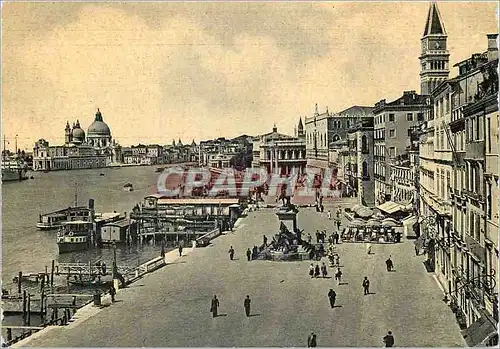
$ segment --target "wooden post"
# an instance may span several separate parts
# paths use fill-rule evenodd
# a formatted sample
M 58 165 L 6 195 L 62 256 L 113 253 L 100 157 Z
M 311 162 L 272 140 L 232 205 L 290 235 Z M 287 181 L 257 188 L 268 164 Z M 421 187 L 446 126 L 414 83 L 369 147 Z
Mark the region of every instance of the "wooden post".
M 31 318 L 31 307 L 30 305 L 31 301 L 31 297 L 29 293 L 27 296 L 27 326 L 30 326 Z
M 7 341 L 9 341 L 9 343 L 12 339 L 12 330 L 11 328 L 7 328 Z
M 40 312 L 42 323 L 45 321 L 43 321 L 44 317 L 44 304 L 45 294 L 43 289 L 42 289 L 41 293 Z
M 55 266 L 55 262 L 56 261 L 52 260 L 51 270 L 50 283 L 51 288 L 53 288 L 54 272 Z
M 20 271 L 18 275 L 18 294 L 21 294 L 22 277 L 22 271 Z
M 59 275 L 59 265 L 57 265 L 56 268 L 56 275 Z
M 23 305 L 23 323 L 25 327 L 26 325 L 26 317 L 27 305 L 26 303 L 27 299 L 27 295 L 26 290 L 23 290 L 22 307 Z

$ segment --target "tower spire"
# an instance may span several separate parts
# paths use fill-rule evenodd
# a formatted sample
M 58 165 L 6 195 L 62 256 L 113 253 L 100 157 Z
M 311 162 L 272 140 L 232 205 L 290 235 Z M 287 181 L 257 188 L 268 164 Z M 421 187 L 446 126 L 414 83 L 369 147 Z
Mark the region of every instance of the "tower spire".
M 432 35 L 447 35 L 440 13 L 437 6 L 436 2 L 431 2 L 429 9 L 425 28 L 423 36 Z

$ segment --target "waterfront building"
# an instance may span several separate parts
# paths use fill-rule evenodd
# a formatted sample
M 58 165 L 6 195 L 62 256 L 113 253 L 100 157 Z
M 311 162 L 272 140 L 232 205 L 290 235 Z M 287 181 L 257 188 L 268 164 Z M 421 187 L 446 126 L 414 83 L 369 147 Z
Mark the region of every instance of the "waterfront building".
M 373 107 L 353 106 L 338 113 L 330 113 L 327 107 L 325 112 L 320 114 L 316 103 L 314 116 L 305 118 L 305 130 L 306 148 L 307 166 L 322 169 L 328 169 L 329 157 L 329 147 L 330 143 L 347 138 L 347 130 L 354 124 L 362 119 L 373 117 Z
M 200 154 L 200 165 L 218 168 L 229 168 L 233 167 L 232 163 L 236 157 L 244 157 L 247 152 L 247 147 L 251 146 L 251 141 L 252 137 L 246 135 L 242 135 L 233 139 L 228 139 L 221 137 L 214 140 L 201 141 L 199 150 Z
M 413 91 L 404 91 L 401 97 L 389 103 L 384 99 L 375 104 L 374 113 L 374 160 L 375 200 L 377 205 L 380 205 L 387 201 L 391 201 L 393 188 L 390 179 L 390 165 L 398 155 L 405 154 L 410 143 L 410 137 L 412 133 L 424 119 L 424 115 L 430 108 L 430 97 L 420 95 Z
M 436 274 L 453 301 L 459 322 L 466 331 L 468 344 L 472 346 L 479 344 L 498 344 L 496 331 L 498 319 L 498 286 L 494 281 L 498 272 L 498 78 L 497 70 L 498 62 L 497 34 L 490 34 L 488 38 L 488 48 L 486 52 L 473 54 L 470 58 L 454 65 L 459 68 L 459 75 L 436 88 L 433 114 L 437 116 L 443 115 L 448 118 L 439 124 L 442 130 L 434 136 L 439 143 L 448 149 L 451 174 L 436 176 L 436 184 L 440 189 L 437 194 L 447 196 L 450 203 L 450 214 L 444 219 L 436 213 L 437 231 L 431 232 L 431 254 L 436 256 L 431 262 L 431 266 L 435 267 Z
M 269 173 L 277 173 L 285 175 L 293 173 L 304 173 L 306 165 L 306 146 L 303 132 L 299 133 L 301 137 L 294 137 L 287 135 L 278 132 L 275 124 L 271 132 L 255 137 L 253 141 L 253 162 L 252 167 L 265 169 Z M 299 127 L 301 123 L 299 120 Z
M 341 196 L 347 196 L 354 195 L 353 186 L 355 177 L 350 167 L 354 166 L 354 158 L 350 157 L 349 146 L 349 142 L 348 138 L 343 140 L 340 140 L 330 143 L 329 150 L 329 166 L 332 171 L 332 175 L 337 181 L 337 190 L 340 190 Z
M 112 139 L 110 128 L 103 120 L 101 113 L 98 108 L 94 121 L 89 127 L 86 135 L 81 127 L 78 119 L 71 128 L 68 121 L 65 130 L 65 141 L 64 145 L 59 145 L 51 146 L 48 141 L 41 139 L 35 143 L 33 154 L 33 167 L 35 171 L 68 170 L 75 169 L 94 168 L 105 167 L 115 163 L 122 163 L 122 157 L 121 146 Z

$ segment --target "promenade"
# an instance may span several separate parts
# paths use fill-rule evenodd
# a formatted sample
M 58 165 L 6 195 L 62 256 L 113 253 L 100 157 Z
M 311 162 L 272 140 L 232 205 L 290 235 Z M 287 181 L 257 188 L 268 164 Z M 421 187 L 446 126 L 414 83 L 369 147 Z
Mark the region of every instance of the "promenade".
M 395 337 L 395 347 L 445 347 L 466 346 L 452 313 L 442 301 L 442 293 L 422 263 L 425 257 L 414 255 L 413 243 L 409 241 L 394 245 L 373 245 L 373 255 L 366 255 L 364 244 L 343 244 L 338 246 L 343 273 L 343 285 L 338 286 L 333 278 L 311 279 L 308 275 L 309 261 L 293 262 L 247 261 L 245 250 L 261 243 L 263 233 L 271 239 L 271 233 L 278 231 L 278 221 L 274 210 L 267 209 L 251 213 L 241 221 L 237 229 L 214 240 L 209 247 L 195 249 L 171 264 L 143 278 L 117 294 L 118 302 L 98 311 L 86 320 L 81 319 L 69 326 L 55 328 L 24 343 L 23 346 L 44 347 L 228 347 L 239 346 L 272 347 L 306 347 L 308 334 L 313 331 L 317 334 L 318 346 L 341 347 L 383 347 L 382 337 L 391 329 Z M 302 208 L 298 216 L 298 226 L 315 237 L 315 230 L 334 226 L 326 217 L 327 210 L 336 208 L 325 204 L 325 212 L 319 215 L 314 208 Z M 215 293 L 220 300 L 219 317 L 213 319 L 209 311 L 210 301 Z M 337 307 L 332 310 L 329 305 L 327 295 L 331 287 L 337 292 Z M 243 300 L 248 293 L 252 301 L 251 318 L 244 315 Z M 361 284 L 365 275 L 371 280 L 370 295 L 364 296 Z M 384 262 L 391 254 L 396 271 L 387 273 Z M 236 252 L 236 260 L 229 261 L 228 250 L 232 244 Z M 329 276 L 333 276 L 333 269 L 329 269 Z

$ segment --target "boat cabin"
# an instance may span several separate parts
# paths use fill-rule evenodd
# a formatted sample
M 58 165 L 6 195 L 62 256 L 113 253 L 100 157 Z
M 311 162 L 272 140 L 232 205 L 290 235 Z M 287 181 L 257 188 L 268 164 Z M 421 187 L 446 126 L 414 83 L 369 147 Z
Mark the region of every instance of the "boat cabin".
M 112 222 L 104 224 L 101 229 L 101 238 L 103 243 L 110 243 L 114 242 L 121 243 L 127 241 L 127 234 L 135 239 L 136 231 L 136 220 L 123 219 L 121 220 Z

